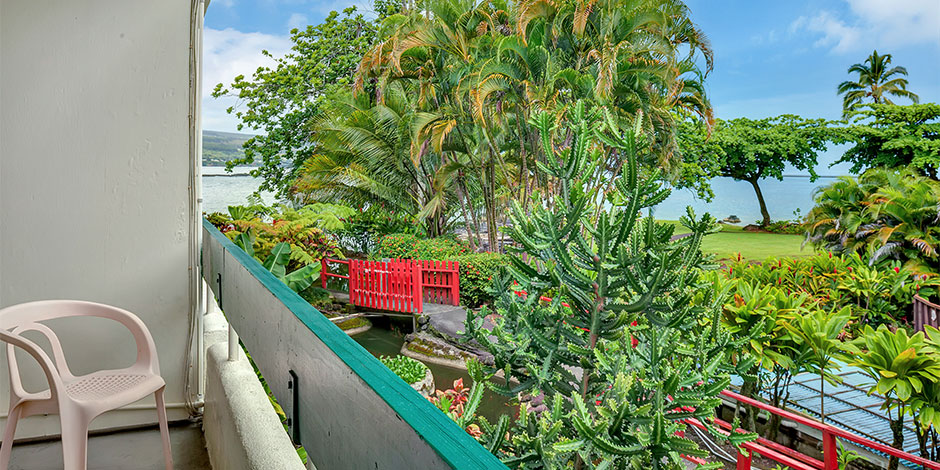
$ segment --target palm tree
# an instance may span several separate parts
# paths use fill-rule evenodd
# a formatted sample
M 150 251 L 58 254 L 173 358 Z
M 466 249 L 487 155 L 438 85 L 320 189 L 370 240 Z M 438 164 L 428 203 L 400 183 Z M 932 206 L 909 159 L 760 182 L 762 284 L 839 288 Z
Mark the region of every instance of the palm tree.
M 919 103 L 919 95 L 907 90 L 908 80 L 904 78 L 908 75 L 906 68 L 899 66 L 890 67 L 893 55 L 889 54 L 880 55 L 876 50 L 862 63 L 857 63 L 848 68 L 848 73 L 859 73 L 859 79 L 855 81 L 844 81 L 838 87 L 838 94 L 844 94 L 843 109 L 843 114 L 845 118 L 868 98 L 873 103 L 894 104 L 887 95 L 908 98 L 914 103 Z
M 898 260 L 916 274 L 935 275 L 940 272 L 940 183 L 918 175 L 909 169 L 894 169 L 876 168 L 868 171 L 855 180 L 846 176 L 828 186 L 818 189 L 815 196 L 816 205 L 807 216 L 807 241 L 834 252 L 853 252 L 866 253 L 872 265 L 884 260 Z

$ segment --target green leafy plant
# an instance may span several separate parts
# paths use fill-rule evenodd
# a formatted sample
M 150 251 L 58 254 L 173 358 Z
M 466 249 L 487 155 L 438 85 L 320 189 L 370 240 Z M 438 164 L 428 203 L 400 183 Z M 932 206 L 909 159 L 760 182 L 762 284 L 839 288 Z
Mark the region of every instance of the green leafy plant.
M 697 418 L 707 423 L 719 401 L 718 393 L 729 384 L 726 356 L 730 341 L 718 322 L 723 294 L 700 289 L 698 269 L 707 264 L 699 249 L 702 237 L 717 225 L 711 217 L 696 218 L 691 212 L 681 221 L 694 235 L 672 242 L 673 227 L 637 215 L 665 199 L 669 191 L 660 187 L 656 175 L 641 179 L 636 165 L 636 130 L 622 134 L 609 115 L 588 113 L 581 102 L 571 111 L 570 147 L 556 141 L 553 117 L 541 113 L 534 122 L 548 158 L 544 169 L 559 187 L 558 197 L 528 213 L 514 204 L 508 232 L 526 258 L 512 256 L 509 270 L 512 280 L 501 280 L 493 330 L 481 327 L 491 311 L 468 312 L 467 333 L 494 356 L 494 366 L 486 368 L 488 375 L 502 370 L 506 382 L 487 385 L 504 394 L 543 394 L 547 410 L 538 414 L 523 405 L 507 439 L 503 428 L 482 423 L 486 444 L 511 467 L 538 468 L 592 467 L 598 463 L 615 468 L 681 468 L 680 454 L 707 456 L 694 442 L 676 434 L 686 428 L 685 419 Z M 595 192 L 585 178 L 610 150 L 624 157 L 624 176 L 615 175 L 613 192 Z M 754 435 L 733 433 L 731 441 L 738 445 Z M 750 369 L 754 361 L 741 360 L 740 367 Z M 548 293 L 555 297 L 550 303 L 539 299 Z
M 910 337 L 904 328 L 891 332 L 884 324 L 875 329 L 867 325 L 862 334 L 851 343 L 846 344 L 846 348 L 852 355 L 850 365 L 858 367 L 868 375 L 874 382 L 870 387 L 868 394 L 878 393 L 886 397 L 882 409 L 887 410 L 893 435 L 893 446 L 898 449 L 903 449 L 904 435 L 903 429 L 905 416 L 911 411 L 912 399 L 916 393 L 923 392 L 925 384 L 940 382 L 940 355 L 934 342 L 926 339 L 924 332 L 919 332 Z M 899 461 L 897 457 L 890 457 L 888 470 L 897 470 Z M 940 339 L 940 334 L 932 333 L 936 339 Z
M 406 356 L 399 355 L 394 357 L 386 356 L 380 356 L 379 360 L 393 372 L 409 384 L 414 384 L 419 382 L 425 378 L 428 370 L 427 366 L 421 362 Z
M 840 355 L 842 348 L 841 338 L 846 325 L 852 317 L 850 307 L 845 307 L 832 313 L 822 309 L 817 309 L 795 317 L 792 321 L 785 324 L 787 329 L 792 333 L 796 343 L 806 350 L 810 359 L 807 363 L 810 371 L 819 374 L 820 380 L 820 420 L 825 422 L 825 385 L 827 381 L 834 385 L 841 382 L 841 377 L 831 373 L 841 368 L 840 363 L 836 360 Z
M 291 245 L 285 242 L 277 243 L 271 250 L 269 254 L 262 262 L 262 266 L 273 274 L 295 292 L 303 291 L 312 285 L 314 280 L 318 278 L 321 266 L 315 263 L 304 266 L 288 273 L 287 267 L 291 259 Z M 252 240 L 249 233 L 240 233 L 234 239 L 234 243 L 250 255 L 255 257 Z
M 471 308 L 475 308 L 481 305 L 491 303 L 495 300 L 494 287 L 496 281 L 509 263 L 509 259 L 507 255 L 496 253 L 473 253 L 454 257 L 449 259 L 459 263 L 460 285 L 460 295 L 461 303 Z

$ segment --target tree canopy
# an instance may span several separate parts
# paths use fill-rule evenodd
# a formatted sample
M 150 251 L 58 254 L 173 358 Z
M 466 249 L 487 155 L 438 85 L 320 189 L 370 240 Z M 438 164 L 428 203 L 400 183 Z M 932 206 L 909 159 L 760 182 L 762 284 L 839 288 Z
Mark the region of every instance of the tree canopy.
M 857 117 L 856 124 L 843 129 L 844 140 L 852 141 L 855 145 L 847 151 L 837 163 L 845 162 L 852 163 L 852 173 L 861 173 L 867 169 L 882 166 L 891 168 L 907 166 L 911 166 L 926 176 L 936 180 L 940 166 L 940 105 L 932 103 L 903 106 L 886 104 L 872 104 L 866 109 L 855 113 Z
M 239 102 L 227 110 L 241 120 L 237 129 L 261 132 L 244 143 L 245 152 L 243 158 L 227 162 L 228 168 L 243 164 L 260 163 L 259 167 L 252 170 L 252 175 L 262 177 L 261 189 L 274 191 L 280 196 L 287 196 L 301 163 L 312 154 L 312 143 L 310 139 L 310 124 L 319 113 L 323 97 L 338 87 L 348 87 L 361 55 L 373 43 L 377 28 L 375 22 L 366 19 L 351 6 L 341 13 L 331 12 L 321 24 L 291 31 L 292 51 L 282 57 L 274 57 L 269 51 L 261 51 L 266 56 L 275 60 L 275 67 L 261 67 L 248 79 L 242 75 L 235 77 L 230 85 L 216 84 L 212 97 L 232 96 L 238 98 Z
M 827 143 L 833 140 L 835 134 L 825 119 L 807 119 L 794 115 L 782 115 L 777 117 L 754 120 L 745 118 L 738 118 L 727 121 L 717 120 L 711 135 L 699 124 L 684 122 L 680 130 L 683 158 L 690 167 L 696 167 L 711 173 L 710 176 L 723 176 L 749 182 L 755 190 L 762 214 L 762 224 L 769 224 L 771 219 L 758 183 L 762 179 L 771 177 L 781 181 L 788 165 L 797 170 L 807 171 L 812 179 L 816 178 L 817 155 L 826 149 Z

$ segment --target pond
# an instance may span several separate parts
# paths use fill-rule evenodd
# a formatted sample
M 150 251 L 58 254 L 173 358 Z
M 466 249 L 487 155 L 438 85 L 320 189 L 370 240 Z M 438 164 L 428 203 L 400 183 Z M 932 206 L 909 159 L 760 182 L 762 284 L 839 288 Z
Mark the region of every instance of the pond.
M 399 355 L 404 342 L 404 332 L 411 330 L 411 320 L 402 321 L 385 318 L 372 318 L 373 327 L 367 331 L 353 336 L 356 341 L 376 357 L 383 355 L 390 356 Z M 511 403 L 516 400 L 500 395 L 490 390 L 486 390 L 476 415 L 482 416 L 492 423 L 502 414 L 508 414 L 514 417 L 518 408 Z M 425 363 L 434 376 L 435 386 L 438 390 L 451 389 L 455 380 L 462 378 L 465 386 L 470 387 L 473 383 L 465 370 L 429 363 Z

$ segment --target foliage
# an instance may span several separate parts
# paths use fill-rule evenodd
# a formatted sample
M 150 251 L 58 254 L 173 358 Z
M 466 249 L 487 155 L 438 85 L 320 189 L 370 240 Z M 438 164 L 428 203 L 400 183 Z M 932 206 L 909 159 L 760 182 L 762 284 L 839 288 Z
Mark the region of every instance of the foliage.
M 304 291 L 312 285 L 314 280 L 319 274 L 321 267 L 318 263 L 313 263 L 288 272 L 287 267 L 291 259 L 291 244 L 284 242 L 280 242 L 271 249 L 270 253 L 262 262 L 262 266 L 274 275 L 291 289 L 298 293 Z M 234 238 L 233 242 L 251 256 L 256 257 L 253 247 L 253 243 L 248 233 L 242 233 Z
M 825 409 L 824 405 L 825 383 L 838 384 L 842 381 L 840 376 L 832 374 L 831 370 L 838 370 L 842 367 L 836 358 L 840 356 L 842 348 L 840 340 L 843 336 L 845 327 L 852 317 L 851 308 L 847 306 L 832 312 L 821 309 L 815 310 L 797 317 L 786 324 L 786 328 L 791 332 L 794 340 L 807 351 L 808 361 L 805 362 L 808 371 L 817 373 L 820 378 L 820 420 L 825 421 Z
M 345 250 L 361 253 L 369 253 L 374 250 L 379 239 L 387 235 L 399 233 L 417 235 L 421 232 L 414 218 L 400 211 L 387 210 L 378 205 L 371 205 L 364 208 L 360 208 L 344 219 L 344 227 L 334 233 L 341 247 Z
M 447 260 L 468 253 L 468 248 L 464 243 L 452 238 L 442 237 L 427 239 L 421 239 L 411 234 L 393 234 L 382 237 L 379 241 L 376 248 L 371 257 L 377 259 L 411 259 L 434 260 Z
M 768 232 L 782 234 L 804 234 L 806 230 L 802 223 L 785 220 L 779 220 L 777 221 L 772 221 L 762 228 Z
M 892 260 L 900 261 L 907 268 L 918 274 L 933 275 L 940 273 L 940 189 L 940 183 L 917 175 L 906 169 L 874 169 L 868 171 L 857 179 L 844 177 L 829 185 L 818 189 L 815 195 L 816 206 L 807 214 L 806 224 L 808 228 L 807 240 L 818 246 L 837 253 L 862 253 L 871 265 L 883 267 Z
M 428 397 L 430 401 L 468 433 L 476 438 L 480 437 L 482 433 L 479 426 L 474 423 L 476 410 L 481 402 L 485 388 L 483 384 L 475 381 L 471 388 L 464 387 L 463 378 L 454 380 L 452 388 L 445 390 L 436 390 L 434 394 Z M 471 376 L 479 376 L 478 370 L 480 366 L 473 360 L 468 360 L 466 363 Z
M 456 202 L 469 232 L 478 235 L 485 222 L 490 250 L 496 249 L 496 228 L 509 200 L 516 199 L 526 208 L 538 192 L 555 192 L 540 166 L 546 157 L 532 128 L 526 124 L 538 110 L 547 110 L 560 117 L 576 98 L 609 105 L 616 117 L 632 124 L 637 119 L 650 140 L 643 154 L 650 166 L 673 166 L 675 113 L 694 114 L 708 120 L 712 111 L 704 93 L 703 79 L 713 61 L 707 38 L 690 20 L 688 8 L 680 1 L 639 2 L 615 0 L 587 4 L 572 2 L 475 2 L 464 0 L 432 0 L 388 18 L 392 33 L 363 56 L 357 78 L 358 88 L 375 82 L 377 106 L 398 86 L 417 98 L 411 131 L 413 143 L 409 157 L 416 169 L 424 168 L 423 160 L 446 161 L 435 178 L 444 202 Z M 597 184 L 609 184 L 608 176 L 623 164 L 622 158 L 612 152 L 606 166 L 596 168 Z M 483 211 L 479 218 L 475 212 L 481 202 Z M 704 70 L 698 66 L 698 57 L 703 57 Z
M 280 196 L 286 195 L 293 183 L 294 175 L 302 162 L 311 155 L 311 144 L 308 124 L 323 106 L 323 98 L 331 89 L 349 84 L 363 51 L 370 46 L 376 36 L 376 24 L 363 18 L 353 6 L 340 13 L 332 12 L 318 25 L 291 31 L 292 51 L 283 57 L 275 57 L 267 51 L 261 52 L 275 63 L 274 67 L 261 67 L 248 79 L 241 75 L 237 76 L 230 85 L 217 84 L 212 94 L 215 98 L 229 96 L 239 99 L 239 107 L 230 107 L 227 111 L 241 120 L 237 128 L 258 131 L 260 135 L 253 136 L 244 143 L 244 157 L 227 162 L 227 167 L 256 163 L 261 165 L 251 171 L 252 175 L 263 179 L 260 189 L 274 191 Z
M 345 228 L 345 219 L 351 217 L 356 211 L 349 207 L 337 204 L 315 203 L 311 203 L 296 209 L 284 206 L 278 206 L 279 210 L 276 215 L 276 219 L 284 220 L 292 222 L 299 222 L 307 226 L 314 226 L 328 232 L 334 232 L 339 231 Z
M 727 335 L 716 323 L 723 295 L 700 287 L 698 269 L 706 264 L 698 248 L 704 233 L 715 229 L 714 218 L 690 215 L 681 221 L 694 235 L 673 242 L 673 227 L 637 215 L 660 202 L 670 193 L 652 179 L 638 177 L 634 131 L 622 136 L 607 114 L 591 115 L 580 102 L 572 111 L 570 146 L 560 145 L 551 117 L 543 112 L 534 121 L 548 157 L 545 170 L 560 188 L 556 201 L 546 202 L 527 213 L 515 203 L 509 233 L 527 259 L 512 256 L 509 270 L 517 286 L 510 287 L 510 279 L 502 280 L 493 331 L 481 328 L 489 309 L 468 313 L 467 333 L 494 355 L 494 366 L 485 371 L 505 373 L 505 385 L 487 384 L 503 394 L 542 393 L 548 409 L 539 415 L 523 406 L 506 439 L 505 429 L 483 422 L 484 441 L 510 466 L 528 468 L 581 468 L 598 464 L 618 468 L 682 468 L 679 454 L 707 456 L 695 443 L 676 434 L 687 426 L 681 421 L 694 416 L 707 423 L 719 401 L 717 394 L 729 384 L 724 353 L 729 346 Z M 603 161 L 611 150 L 626 157 L 623 177 L 616 175 L 613 192 L 590 192 L 590 167 Z M 734 434 L 731 439 L 735 445 L 752 436 Z M 555 300 L 543 305 L 541 296 L 553 294 Z M 742 361 L 741 367 L 748 370 L 753 361 Z M 518 297 L 512 290 L 528 292 Z
M 460 299 L 462 304 L 471 308 L 475 308 L 481 305 L 492 303 L 495 298 L 493 290 L 494 285 L 501 275 L 509 262 L 509 256 L 497 253 L 470 253 L 448 259 L 459 262 L 460 290 Z
M 379 356 L 380 361 L 393 372 L 409 384 L 414 384 L 419 382 L 425 378 L 428 370 L 427 366 L 421 362 L 412 358 L 401 355 L 392 357 L 388 356 Z
M 305 160 L 295 190 L 297 196 L 306 200 L 336 200 L 355 205 L 379 205 L 394 213 L 415 214 L 428 236 L 437 236 L 445 233 L 452 223 L 453 210 L 446 190 L 448 177 L 443 168 L 446 162 L 436 152 L 426 152 L 418 158 L 411 154 L 421 146 L 412 129 L 417 119 L 415 97 L 398 85 L 385 89 L 381 103 L 373 103 L 370 96 L 362 94 L 352 98 L 348 93 L 339 93 L 331 97 L 331 110 L 315 121 L 316 143 L 313 154 Z
M 888 95 L 907 98 L 916 104 L 919 100 L 919 96 L 907 90 L 908 79 L 904 78 L 908 75 L 906 68 L 899 66 L 889 68 L 892 61 L 892 54 L 879 54 L 876 49 L 863 63 L 856 63 L 849 67 L 848 74 L 858 73 L 859 77 L 857 81 L 848 80 L 841 83 L 838 87 L 838 93 L 843 96 L 843 114 L 847 116 L 861 105 L 864 100 L 869 100 L 873 103 L 893 104 Z
M 923 392 L 925 387 L 940 382 L 940 332 L 934 329 L 930 330 L 932 337 L 926 337 L 922 331 L 910 336 L 903 328 L 893 332 L 883 325 L 876 330 L 867 325 L 861 336 L 845 348 L 854 355 L 849 365 L 857 367 L 867 374 L 874 382 L 870 387 L 868 394 L 878 393 L 886 397 L 882 408 L 888 411 L 894 438 L 892 445 L 896 448 L 902 449 L 904 437 L 903 426 L 905 415 L 911 412 L 912 398 L 917 394 Z M 889 461 L 889 470 L 896 470 L 898 466 L 898 458 L 892 456 Z
M 766 177 L 782 180 L 784 170 L 790 167 L 808 172 L 813 180 L 816 176 L 814 168 L 817 163 L 817 156 L 835 136 L 827 121 L 822 119 L 806 119 L 793 115 L 782 115 L 777 117 L 755 120 L 740 118 L 727 121 L 717 120 L 711 135 L 705 127 L 695 123 L 683 122 L 678 131 L 684 135 L 680 142 L 683 146 L 680 150 L 686 162 L 699 162 L 703 165 L 715 167 L 711 176 L 723 176 L 749 182 L 754 188 L 761 210 L 762 218 L 761 225 L 768 225 L 771 221 L 758 181 Z
M 861 323 L 882 323 L 897 324 L 903 322 L 906 314 L 911 308 L 913 295 L 917 293 L 928 297 L 936 295 L 940 280 L 935 278 L 925 279 L 898 264 L 881 267 L 870 267 L 867 262 L 856 253 L 845 255 L 821 253 L 815 256 L 798 258 L 769 258 L 758 264 L 743 261 L 729 262 L 725 275 L 730 278 L 742 280 L 752 286 L 772 286 L 774 292 L 761 294 L 768 297 L 786 296 L 800 303 L 804 311 L 822 309 L 831 311 L 850 306 Z
M 856 112 L 856 124 L 841 130 L 843 139 L 855 143 L 836 163 L 848 162 L 852 164 L 851 171 L 857 173 L 867 169 L 882 166 L 892 168 L 909 166 L 937 181 L 940 168 L 940 105 L 932 103 L 903 106 L 884 104 L 871 104 L 866 109 Z

